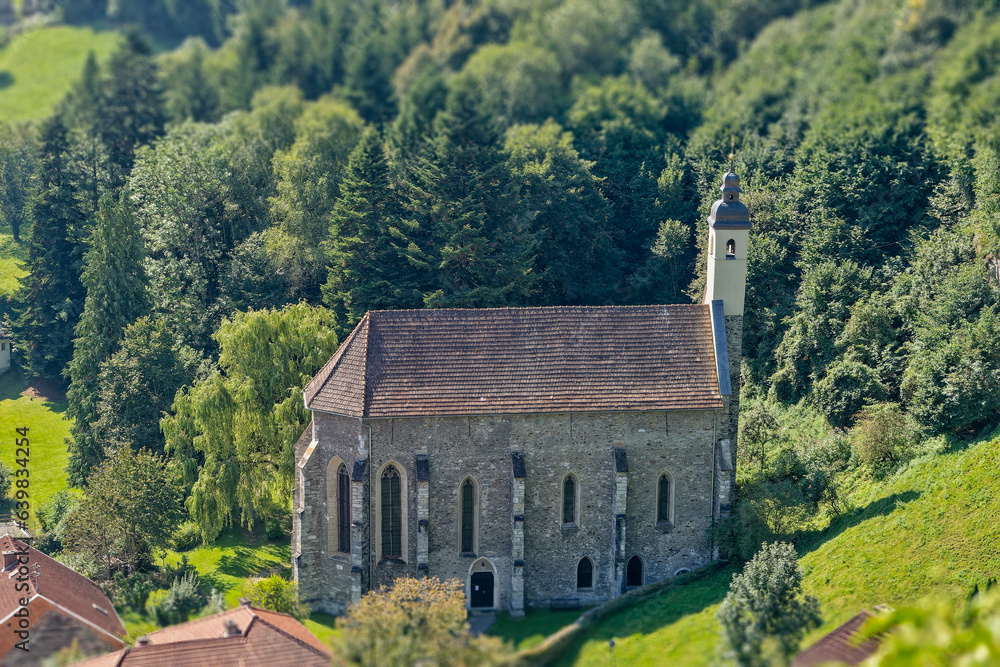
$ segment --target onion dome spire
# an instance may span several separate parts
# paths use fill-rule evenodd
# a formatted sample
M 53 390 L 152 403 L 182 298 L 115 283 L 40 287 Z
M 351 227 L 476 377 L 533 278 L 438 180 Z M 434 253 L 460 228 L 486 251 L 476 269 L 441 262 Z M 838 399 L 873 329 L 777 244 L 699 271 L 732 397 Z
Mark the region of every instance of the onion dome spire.
M 722 197 L 713 204 L 708 220 L 711 227 L 718 229 L 750 229 L 749 210 L 740 200 L 741 189 L 739 176 L 733 170 L 733 161 L 734 155 L 731 151 L 729 172 L 724 175 L 720 191 Z

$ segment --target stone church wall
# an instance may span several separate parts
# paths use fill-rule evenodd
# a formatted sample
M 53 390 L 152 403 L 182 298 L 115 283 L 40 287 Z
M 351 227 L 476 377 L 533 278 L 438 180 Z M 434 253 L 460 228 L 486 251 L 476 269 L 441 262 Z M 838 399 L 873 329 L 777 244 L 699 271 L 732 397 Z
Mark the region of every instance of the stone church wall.
M 629 467 L 625 560 L 637 554 L 643 563 L 643 584 L 673 576 L 680 569 L 692 569 L 710 560 L 708 533 L 712 520 L 715 413 L 711 411 L 679 411 L 666 413 L 644 413 L 633 417 L 625 441 Z M 662 473 L 668 473 L 674 485 L 673 522 L 670 526 L 657 525 L 657 484 Z
M 336 511 L 328 505 L 327 473 L 331 461 L 336 456 L 344 463 L 348 471 L 353 472 L 356 462 L 365 459 L 360 450 L 367 429 L 356 419 L 315 412 L 311 426 L 312 436 L 307 443 L 300 440 L 296 455 L 295 485 L 293 495 L 293 575 L 299 584 L 301 598 L 312 605 L 315 610 L 335 614 L 342 613 L 347 603 L 352 600 L 352 588 L 361 585 L 358 572 L 352 573 L 354 565 L 350 554 L 341 554 L 329 549 L 328 527 L 329 513 Z M 364 498 L 358 498 L 351 519 L 363 519 Z M 368 527 L 364 521 L 357 531 L 359 537 L 367 533 Z
M 495 607 L 508 609 L 514 600 L 515 561 L 512 448 L 522 450 L 524 461 L 524 527 L 523 596 L 526 605 L 589 604 L 614 597 L 623 590 L 624 562 L 637 554 L 644 564 L 644 583 L 672 576 L 681 568 L 692 568 L 709 561 L 708 531 L 712 515 L 715 440 L 720 438 L 715 411 L 551 414 L 455 417 L 361 420 L 314 413 L 315 447 L 311 454 L 298 453 L 293 559 L 302 597 L 318 608 L 337 613 L 360 591 L 386 584 L 403 574 L 457 578 L 468 587 L 471 568 L 495 571 Z M 376 511 L 366 486 L 391 461 L 406 476 L 405 557 L 402 562 L 378 562 L 377 536 L 370 529 Z M 326 468 L 335 455 L 351 470 L 356 461 L 366 460 L 364 480 L 357 482 L 355 557 L 328 553 Z M 473 555 L 460 552 L 460 486 L 470 476 L 478 488 L 478 539 Z M 669 472 L 674 485 L 674 523 L 669 526 L 656 524 L 656 495 L 659 476 Z M 578 520 L 575 525 L 562 525 L 562 483 L 568 474 L 575 476 L 578 486 Z M 577 564 L 585 555 L 594 563 L 594 587 L 589 590 L 576 589 Z M 616 471 L 615 447 L 625 450 L 628 472 Z M 616 514 L 625 503 L 624 535 L 616 537 Z M 426 457 L 425 474 L 418 470 L 417 457 Z M 619 494 L 618 484 L 627 478 L 627 492 Z M 420 553 L 421 531 L 426 531 L 424 553 Z

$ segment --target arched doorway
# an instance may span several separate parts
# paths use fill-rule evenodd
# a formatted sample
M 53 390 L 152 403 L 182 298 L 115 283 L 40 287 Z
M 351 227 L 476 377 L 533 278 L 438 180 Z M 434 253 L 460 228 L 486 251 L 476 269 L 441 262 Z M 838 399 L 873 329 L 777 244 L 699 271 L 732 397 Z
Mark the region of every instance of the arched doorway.
M 626 568 L 626 587 L 637 587 L 643 585 L 643 567 L 641 559 L 637 556 L 633 556 L 628 562 Z
M 470 569 L 468 588 L 468 604 L 470 609 L 495 609 L 496 574 L 494 566 L 489 560 L 484 558 L 476 561 Z

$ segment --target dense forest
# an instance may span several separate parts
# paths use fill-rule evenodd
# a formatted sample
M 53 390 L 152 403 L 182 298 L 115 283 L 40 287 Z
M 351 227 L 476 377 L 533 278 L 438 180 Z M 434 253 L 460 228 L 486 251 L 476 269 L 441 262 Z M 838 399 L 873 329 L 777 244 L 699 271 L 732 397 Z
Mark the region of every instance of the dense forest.
M 0 218 L 27 249 L 27 275 L 3 311 L 14 331 L 18 363 L 29 373 L 68 382 L 72 429 L 70 479 L 77 486 L 128 445 L 164 453 L 204 539 L 211 540 L 231 521 L 251 522 L 287 511 L 293 464 L 291 447 L 308 420 L 298 392 L 368 309 L 697 302 L 703 289 L 705 224 L 732 146 L 753 223 L 744 332 L 743 498 L 793 487 L 795 502 L 828 500 L 836 450 L 784 458 L 762 448 L 776 430 L 774 411 L 798 403 L 819 411 L 835 428 L 967 436 L 995 426 L 1000 408 L 1000 132 L 1000 15 L 993 0 L 688 0 L 484 0 L 480 2 L 348 0 L 203 0 L 114 3 L 97 0 L 57 0 L 64 21 L 133 24 L 107 64 L 92 58 L 54 114 L 32 125 L 0 125 Z M 887 465 L 901 459 L 903 445 L 892 444 L 868 456 Z

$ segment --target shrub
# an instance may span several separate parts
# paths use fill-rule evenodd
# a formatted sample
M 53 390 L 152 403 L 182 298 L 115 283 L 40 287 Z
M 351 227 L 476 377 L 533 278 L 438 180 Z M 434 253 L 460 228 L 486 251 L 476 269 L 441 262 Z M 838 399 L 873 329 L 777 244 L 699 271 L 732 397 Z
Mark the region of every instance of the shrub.
M 801 595 L 802 572 L 794 547 L 788 543 L 775 542 L 763 545 L 761 551 L 747 564 L 742 573 L 734 576 L 728 593 L 716 615 L 721 625 L 723 638 L 729 657 L 742 667 L 763 667 L 774 663 L 785 664 L 797 650 L 805 631 L 820 626 L 819 604 L 815 597 Z
M 852 454 L 850 440 L 845 429 L 834 429 L 832 433 L 826 434 L 817 440 L 803 443 L 800 447 L 800 459 L 807 470 L 823 470 L 831 474 L 845 470 L 849 465 Z
M 145 608 L 148 597 L 155 588 L 151 574 L 135 572 L 126 576 L 117 571 L 113 577 L 113 582 L 109 596 L 117 609 L 130 609 L 136 611 L 141 611 Z
M 202 543 L 202 538 L 201 533 L 197 526 L 192 522 L 184 522 L 172 536 L 173 545 L 175 550 L 180 552 L 189 550 L 194 548 Z
M 48 501 L 42 504 L 38 510 L 37 517 L 43 530 L 52 534 L 55 539 L 61 541 L 63 536 L 63 521 L 79 504 L 78 498 L 69 491 L 64 489 L 51 496 Z
M 878 373 L 867 365 L 854 361 L 838 361 L 831 365 L 826 376 L 814 385 L 813 398 L 818 408 L 825 414 L 831 425 L 838 427 L 850 426 L 859 412 L 866 406 L 887 399 L 887 393 L 879 378 Z
M 209 594 L 206 609 L 206 614 L 215 614 L 226 610 L 226 605 L 225 596 L 220 592 L 213 588 Z
M 197 574 L 196 567 L 190 563 L 185 553 L 175 565 L 166 564 L 163 571 L 166 581 L 171 584 L 189 574 Z
M 198 590 L 198 578 L 196 573 L 188 573 L 175 581 L 169 589 L 163 589 L 151 592 L 148 597 L 146 604 L 146 610 L 148 615 L 154 618 L 162 625 L 170 625 L 186 621 L 189 615 L 205 606 L 206 602 L 205 598 Z
M 255 607 L 288 614 L 300 620 L 309 616 L 310 612 L 309 606 L 298 601 L 298 591 L 296 585 L 275 574 L 265 579 L 246 579 L 243 589 L 245 595 Z
M 883 476 L 888 474 L 901 464 L 911 459 L 915 455 L 916 430 L 910 418 L 894 403 L 885 403 L 867 407 L 862 411 L 857 424 L 851 432 L 852 449 L 859 462 L 867 467 L 877 476 Z
M 14 477 L 14 473 L 12 469 L 5 464 L 0 463 L 0 498 L 5 498 L 10 490 Z
M 509 660 L 499 639 L 483 636 L 471 638 L 466 620 L 465 598 L 462 583 L 454 579 L 445 581 L 435 578 L 404 578 L 396 579 L 392 587 L 366 594 L 358 603 L 350 607 L 346 615 L 338 619 L 337 626 L 341 632 L 333 648 L 343 661 L 351 665 L 385 664 L 396 665 L 430 664 L 444 666 L 506 664 Z

